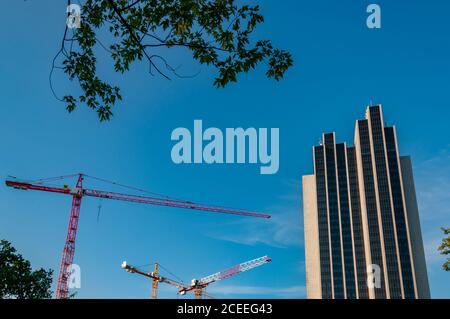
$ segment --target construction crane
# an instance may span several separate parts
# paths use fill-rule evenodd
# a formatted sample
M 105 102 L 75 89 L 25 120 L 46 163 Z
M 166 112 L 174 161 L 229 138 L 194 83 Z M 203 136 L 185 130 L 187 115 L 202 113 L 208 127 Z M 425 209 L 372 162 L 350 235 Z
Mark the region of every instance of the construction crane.
M 125 260 L 121 265 L 122 269 L 126 270 L 127 272 L 134 273 L 150 278 L 152 281 L 151 299 L 157 299 L 157 295 L 158 283 L 165 283 L 174 286 L 179 290 L 187 288 L 185 284 L 169 278 L 165 277 L 159 275 L 158 270 L 158 265 L 156 262 L 154 265 L 154 272 L 146 272 L 141 270 L 136 267 L 130 265 L 129 266 Z
M 13 188 L 23 190 L 35 190 L 63 194 L 72 196 L 72 203 L 67 234 L 60 265 L 56 294 L 56 299 L 64 299 L 68 298 L 68 284 L 75 251 L 76 236 L 81 205 L 81 201 L 83 197 L 92 197 L 147 204 L 152 205 L 164 206 L 211 212 L 263 218 L 270 218 L 271 216 L 267 214 L 252 211 L 200 204 L 188 201 L 175 199 L 151 192 L 152 196 L 145 196 L 128 194 L 83 188 L 83 180 L 87 177 L 144 192 L 143 190 L 108 181 L 81 173 L 77 174 L 38 180 L 31 182 L 14 179 L 6 180 L 6 185 Z M 45 185 L 50 181 L 65 179 L 71 177 L 77 177 L 77 181 L 75 187 L 71 188 L 66 185 L 61 187 L 57 186 Z
M 174 286 L 178 289 L 178 294 L 183 295 L 189 292 L 193 292 L 196 299 L 201 299 L 205 288 L 213 283 L 252 269 L 271 262 L 271 258 L 268 256 L 263 256 L 237 265 L 220 272 L 204 277 L 198 280 L 194 278 L 189 285 L 161 276 L 156 272 L 145 272 L 135 267 L 128 265 L 126 261 L 122 263 L 121 267 L 127 271 L 127 272 L 140 274 L 151 279 L 152 283 L 159 282 L 168 284 Z M 157 291 L 156 293 L 157 285 L 152 284 L 152 298 L 156 299 Z
M 158 281 L 159 280 L 153 279 L 152 280 L 152 288 L 151 299 L 157 299 Z M 153 274 L 156 276 L 158 276 L 159 271 L 159 267 L 158 263 L 154 263 L 154 267 Z

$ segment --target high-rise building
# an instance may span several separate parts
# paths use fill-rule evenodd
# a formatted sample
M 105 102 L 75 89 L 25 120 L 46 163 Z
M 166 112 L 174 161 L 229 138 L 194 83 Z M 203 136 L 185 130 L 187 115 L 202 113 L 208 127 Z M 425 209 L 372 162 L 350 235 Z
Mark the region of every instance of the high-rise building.
M 427 273 L 410 157 L 399 155 L 395 127 L 384 126 L 381 105 L 367 107 L 366 119 L 356 121 L 354 146 L 349 146 L 344 143 L 336 143 L 335 133 L 324 133 L 321 144 L 313 147 L 314 175 L 303 176 L 303 192 L 307 294 L 308 298 L 350 298 L 370 299 L 387 298 L 430 298 Z

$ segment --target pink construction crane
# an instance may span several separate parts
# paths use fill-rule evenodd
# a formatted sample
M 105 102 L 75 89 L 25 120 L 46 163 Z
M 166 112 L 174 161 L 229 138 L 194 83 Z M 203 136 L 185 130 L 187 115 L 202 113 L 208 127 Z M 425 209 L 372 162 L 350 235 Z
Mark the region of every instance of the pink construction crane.
M 81 173 L 72 175 L 43 179 L 32 182 L 27 182 L 15 180 L 6 180 L 6 185 L 13 188 L 23 190 L 33 190 L 64 194 L 72 196 L 72 204 L 67 234 L 61 261 L 56 293 L 56 299 L 63 299 L 68 298 L 68 280 L 70 277 L 70 272 L 74 257 L 76 236 L 81 205 L 81 201 L 84 196 L 124 201 L 154 205 L 165 206 L 203 211 L 261 218 L 270 218 L 271 216 L 267 214 L 252 211 L 200 204 L 188 201 L 173 199 L 163 195 L 143 196 L 127 194 L 98 190 L 83 188 L 83 181 L 86 177 L 107 182 L 107 181 Z M 60 180 L 65 178 L 77 176 L 77 182 L 75 187 L 71 188 L 66 185 L 62 187 L 55 187 L 44 184 L 51 180 Z M 110 182 L 116 185 L 125 186 L 114 182 Z M 132 188 L 135 190 L 144 191 L 136 188 Z

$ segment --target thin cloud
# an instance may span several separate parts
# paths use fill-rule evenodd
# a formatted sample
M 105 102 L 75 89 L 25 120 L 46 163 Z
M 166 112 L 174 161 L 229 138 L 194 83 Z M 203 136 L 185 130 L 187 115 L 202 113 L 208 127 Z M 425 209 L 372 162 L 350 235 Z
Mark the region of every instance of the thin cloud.
M 414 174 L 417 197 L 418 201 L 427 267 L 429 275 L 431 292 L 434 297 L 446 298 L 450 297 L 448 293 L 444 296 L 441 292 L 438 296 L 433 295 L 434 287 L 438 288 L 450 284 L 449 278 L 442 269 L 442 265 L 445 261 L 445 257 L 441 255 L 437 249 L 444 235 L 440 228 L 443 227 L 450 227 L 450 193 L 449 189 L 450 181 L 450 144 L 448 146 L 433 157 L 414 165 Z
M 445 259 L 446 258 L 442 255 L 441 255 L 437 248 L 440 244 L 443 236 L 442 233 L 441 233 L 437 235 L 434 233 L 427 236 L 423 236 L 425 237 L 424 242 L 424 249 L 426 257 L 427 265 L 432 267 L 433 270 L 437 264 L 439 266 L 444 263 Z
M 420 163 L 415 168 L 415 175 L 418 201 L 421 217 L 426 221 L 442 221 L 448 223 L 450 214 L 450 193 L 449 189 L 450 179 L 450 145 L 447 149 L 443 150 L 436 156 Z
M 440 227 L 450 227 L 450 193 L 449 189 L 450 179 L 450 146 L 443 150 L 436 156 L 420 163 L 415 166 L 414 173 L 422 230 L 426 255 L 428 263 L 433 263 L 440 259 L 437 250 L 440 240 L 443 236 Z
M 210 237 L 235 243 L 253 246 L 259 244 L 263 244 L 278 248 L 295 247 L 299 247 L 303 246 L 303 228 L 301 214 L 301 194 L 299 188 L 299 182 L 289 181 L 288 184 L 292 190 L 287 194 L 278 197 L 283 204 L 266 209 L 272 212 L 272 217 L 269 221 L 265 221 L 256 220 L 239 222 L 239 227 L 223 227 L 209 233 Z M 227 226 L 234 226 L 230 221 Z M 222 230 L 226 228 L 226 233 Z
M 208 289 L 208 293 L 210 293 L 218 296 L 220 295 L 224 296 L 235 295 L 252 295 L 256 296 L 267 295 L 282 297 L 287 298 L 304 298 L 306 294 L 306 290 L 305 286 L 301 285 L 286 287 L 277 288 L 277 287 L 246 286 L 235 285 L 218 285 Z

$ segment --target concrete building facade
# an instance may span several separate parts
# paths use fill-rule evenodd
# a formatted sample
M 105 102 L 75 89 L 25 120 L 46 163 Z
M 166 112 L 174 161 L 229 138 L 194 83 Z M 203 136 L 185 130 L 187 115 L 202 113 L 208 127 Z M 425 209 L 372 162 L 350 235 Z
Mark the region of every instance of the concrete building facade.
M 407 299 L 430 298 L 427 273 L 410 157 L 399 156 L 395 127 L 384 127 L 381 105 L 367 107 L 365 119 L 356 121 L 354 146 L 349 146 L 345 143 L 336 143 L 335 133 L 324 133 L 321 144 L 313 147 L 314 175 L 303 176 L 303 192 L 307 297 L 315 299 Z

